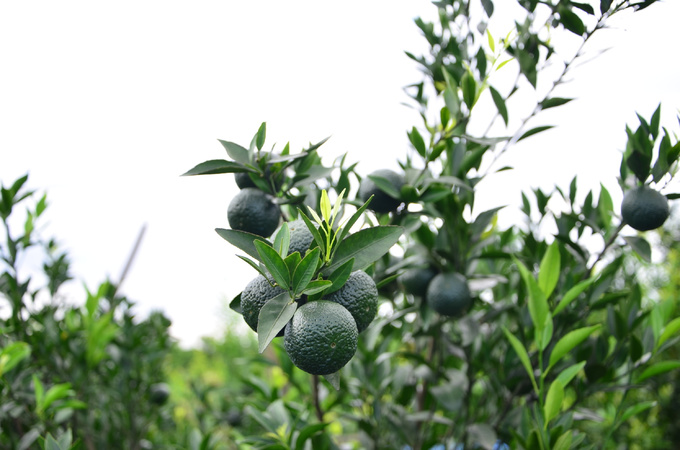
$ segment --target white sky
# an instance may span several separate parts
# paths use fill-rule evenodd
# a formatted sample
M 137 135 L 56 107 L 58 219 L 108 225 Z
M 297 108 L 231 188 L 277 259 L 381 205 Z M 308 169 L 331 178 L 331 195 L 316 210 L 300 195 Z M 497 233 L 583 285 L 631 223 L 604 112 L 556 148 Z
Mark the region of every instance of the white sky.
M 424 43 L 411 18 L 433 12 L 430 3 L 424 0 L 238 2 L 208 1 L 0 2 L 0 179 L 6 186 L 23 173 L 30 172 L 30 187 L 47 191 L 50 204 L 46 234 L 56 236 L 70 253 L 77 278 L 92 287 L 107 275 L 117 279 L 142 224 L 149 225 L 142 246 L 123 288 L 143 316 L 150 309 L 162 308 L 173 320 L 172 334 L 190 345 L 223 327 L 225 305 L 255 274 L 212 229 L 227 226 L 226 209 L 237 189 L 230 175 L 180 178 L 180 174 L 204 160 L 227 157 L 217 138 L 247 145 L 262 121 L 268 122 L 268 144 L 289 142 L 295 151 L 332 134 L 320 154 L 329 160 L 345 151 L 363 174 L 386 165 L 394 167 L 409 147 L 405 131 L 419 122 L 416 114 L 399 103 L 407 100 L 401 87 L 421 79 L 416 66 L 402 51 L 420 52 Z M 668 0 L 634 15 L 623 15 L 587 49 L 613 46 L 612 50 L 572 73 L 577 80 L 560 88 L 556 95 L 577 96 L 579 100 L 547 114 L 533 125 L 560 124 L 558 128 L 517 145 L 504 162 L 518 167 L 485 182 L 479 195 L 481 209 L 520 201 L 519 191 L 534 186 L 566 185 L 577 172 L 584 191 L 605 182 L 617 202 L 615 178 L 625 140 L 624 124 L 636 126 L 635 111 L 648 118 L 661 100 L 664 124 L 677 131 L 675 115 L 680 107 L 680 67 L 674 50 L 680 38 L 676 22 L 680 14 L 680 2 Z M 509 29 L 503 20 L 490 28 L 495 36 L 505 35 Z M 82 301 L 82 289 L 75 283 L 69 291 L 70 300 Z

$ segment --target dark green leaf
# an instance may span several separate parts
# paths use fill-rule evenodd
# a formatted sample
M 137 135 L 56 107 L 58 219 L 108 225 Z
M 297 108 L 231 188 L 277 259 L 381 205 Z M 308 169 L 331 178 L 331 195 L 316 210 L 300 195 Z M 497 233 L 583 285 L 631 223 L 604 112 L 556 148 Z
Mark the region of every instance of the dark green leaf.
M 612 0 L 600 0 L 600 11 L 603 15 L 604 14 L 609 11 L 609 10 L 611 6 Z
M 257 328 L 258 340 L 258 351 L 262 353 L 279 332 L 290 320 L 293 316 L 297 308 L 297 303 L 292 301 L 288 292 L 284 292 L 269 300 L 263 305 L 258 317 L 258 324 Z
M 266 278 L 270 279 L 270 276 L 267 271 L 263 268 L 257 263 L 249 258 L 245 257 L 241 255 L 237 255 L 237 257 L 241 259 L 253 268 L 259 273 Z
M 574 12 L 564 6 L 559 9 L 560 23 L 568 30 L 581 37 L 585 32 L 585 26 L 582 20 Z
M 486 14 L 489 18 L 491 17 L 494 11 L 494 5 L 492 1 L 493 0 L 482 0 L 482 5 Z
M 292 289 L 296 297 L 305 290 L 315 274 L 317 266 L 319 265 L 320 248 L 316 247 L 314 249 L 308 252 L 298 265 L 293 275 L 293 284 Z
M 307 286 L 302 293 L 306 295 L 311 296 L 319 293 L 324 292 L 332 285 L 332 282 L 328 280 L 312 280 Z
M 461 83 L 461 87 L 463 94 L 463 98 L 469 110 L 471 110 L 476 102 L 476 97 L 477 91 L 476 82 L 474 78 L 469 71 L 466 71 L 462 78 Z
M 245 167 L 240 164 L 225 160 L 210 160 L 199 164 L 182 175 L 183 176 L 198 175 L 231 173 L 248 171 Z
M 592 6 L 588 4 L 584 3 L 570 2 L 571 5 L 591 15 L 592 15 L 596 14 Z
M 647 262 L 651 262 L 651 247 L 648 241 L 643 238 L 639 236 L 624 236 L 624 239 L 630 246 L 643 260 Z
M 241 146 L 235 143 L 227 141 L 222 140 L 218 140 L 223 146 L 226 150 L 228 154 L 233 160 L 242 165 L 246 165 L 252 163 L 248 150 Z
M 545 131 L 554 127 L 555 126 L 549 125 L 547 126 L 540 126 L 529 130 L 522 135 L 518 140 L 518 142 L 524 139 L 539 133 Z
M 642 152 L 643 151 L 634 150 L 626 159 L 627 165 L 641 183 L 644 183 L 648 177 L 650 173 L 650 167 L 652 156 Z
M 360 230 L 349 236 L 340 243 L 334 256 L 331 265 L 324 269 L 324 275 L 329 275 L 342 265 L 353 258 L 355 259 L 354 266 L 356 270 L 365 268 L 388 252 L 391 247 L 397 242 L 404 231 L 402 227 L 392 226 L 380 226 Z
M 260 241 L 268 245 L 272 245 L 267 240 L 257 235 L 241 231 L 218 228 L 215 231 L 224 239 L 250 256 L 261 262 L 262 262 L 254 244 L 255 241 Z
M 529 376 L 535 391 L 538 394 L 539 391 L 528 354 L 525 348 L 519 339 L 518 339 L 503 326 L 502 327 L 503 331 L 520 360 L 527 373 Z
M 325 428 L 330 424 L 326 423 L 318 423 L 316 424 L 309 425 L 302 429 L 297 437 L 295 444 L 295 450 L 305 450 L 305 442 L 312 436 Z
M 456 90 L 451 88 L 452 87 L 447 87 L 444 92 L 444 98 L 447 109 L 450 111 L 452 117 L 457 117 L 460 111 L 460 101 L 458 97 Z
M 476 55 L 476 59 L 477 69 L 478 70 L 480 79 L 483 80 L 486 78 L 487 64 L 487 59 L 486 54 L 483 47 L 480 47 Z
M 416 127 L 413 127 L 410 133 L 407 133 L 410 141 L 421 157 L 425 157 L 427 150 L 425 143 L 422 137 Z
M 262 261 L 272 277 L 281 288 L 288 290 L 290 287 L 290 278 L 287 265 L 279 254 L 268 244 L 262 241 L 255 241 L 254 243 L 256 250 L 260 256 L 259 260 Z
M 362 215 L 369 205 L 373 197 L 371 197 L 359 208 L 357 210 L 344 225 L 342 229 L 336 237 L 338 242 L 342 242 L 345 237 L 356 222 Z
M 343 264 L 338 267 L 332 272 L 328 278 L 332 283 L 331 287 L 324 293 L 327 295 L 334 292 L 338 290 L 345 284 L 349 277 L 353 269 L 354 262 L 354 258 L 351 258 Z
M 400 191 L 396 189 L 392 183 L 388 179 L 384 177 L 373 175 L 369 175 L 368 178 L 372 180 L 376 185 L 379 189 L 387 194 L 391 197 L 396 199 L 400 199 Z
M 599 329 L 601 325 L 599 325 L 581 328 L 571 331 L 565 335 L 557 342 L 550 355 L 548 370 L 556 364 L 569 352 L 587 338 L 595 331 Z
M 240 314 L 244 314 L 242 313 L 241 302 L 241 293 L 240 293 L 230 302 L 229 306 L 232 310 Z
M 263 122 L 258 130 L 257 134 L 256 135 L 256 146 L 258 150 L 262 150 L 266 137 L 266 122 Z
M 659 104 L 659 105 L 653 114 L 650 123 L 650 133 L 651 133 L 654 140 L 656 140 L 659 134 L 660 118 L 661 108 L 661 104 Z
M 662 361 L 654 364 L 645 369 L 636 380 L 635 383 L 639 383 L 651 377 L 658 375 L 680 368 L 680 361 L 675 361 L 670 360 L 666 361 Z
M 540 103 L 542 109 L 547 109 L 560 106 L 565 104 L 573 100 L 572 98 L 551 97 L 553 98 L 548 98 L 544 100 Z
M 291 279 L 292 279 L 293 275 L 294 272 L 300 262 L 302 258 L 299 252 L 296 251 L 287 256 L 284 260 L 288 268 Z

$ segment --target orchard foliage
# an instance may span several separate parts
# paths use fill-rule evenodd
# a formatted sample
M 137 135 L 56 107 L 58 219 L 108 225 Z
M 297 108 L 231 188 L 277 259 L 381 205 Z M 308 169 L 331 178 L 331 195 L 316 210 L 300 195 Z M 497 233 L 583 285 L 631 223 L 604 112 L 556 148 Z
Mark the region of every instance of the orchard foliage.
M 406 89 L 412 104 L 423 120 L 406 133 L 413 150 L 400 161 L 402 184 L 376 174 L 362 177 L 358 166 L 340 166 L 311 181 L 291 168 L 272 173 L 283 177 L 282 189 L 269 191 L 287 205 L 325 210 L 317 191 L 341 200 L 346 195 L 362 215 L 355 228 L 358 234 L 373 227 L 400 227 L 405 231 L 391 251 L 375 261 L 354 262 L 353 268 L 366 270 L 376 279 L 383 303 L 383 313 L 360 337 L 357 355 L 340 373 L 340 390 L 320 396 L 316 387 L 309 402 L 315 405 L 320 424 L 336 413 L 358 425 L 363 446 L 380 449 L 399 444 L 419 449 L 443 444 L 450 448 L 490 448 L 506 443 L 512 448 L 604 448 L 622 439 L 622 430 L 631 418 L 649 413 L 657 404 L 643 393 L 680 364 L 666 357 L 678 331 L 674 300 L 656 301 L 638 270 L 651 261 L 652 248 L 646 237 L 627 227 L 604 184 L 598 191 L 580 192 L 576 177 L 568 187 L 556 186 L 551 193 L 538 189 L 521 194 L 525 223 L 502 229 L 497 218 L 503 206 L 480 212 L 476 206 L 477 185 L 509 167 L 496 167 L 497 158 L 529 138 L 553 127 L 541 124 L 541 112 L 574 101 L 553 93 L 583 56 L 587 42 L 615 16 L 626 10 L 640 11 L 655 2 L 599 2 L 598 9 L 587 3 L 519 1 L 526 15 L 506 37 L 487 27 L 495 8 L 492 1 L 481 1 L 485 16 L 470 13 L 477 1 L 437 1 L 438 22 L 415 19 L 431 50 L 425 55 L 406 54 L 421 67 L 424 78 Z M 660 126 L 660 106 L 648 120 L 640 116 L 637 131 L 626 128 L 628 143 L 623 152 L 619 182 L 624 194 L 643 185 L 655 192 L 663 189 L 677 172 L 680 145 L 673 133 Z M 435 313 L 427 301 L 439 296 L 427 289 L 424 295 L 406 294 L 400 276 L 422 267 L 465 279 L 473 296 L 472 306 L 457 311 L 452 318 Z M 223 172 L 250 171 L 262 174 L 268 157 L 260 152 L 264 123 L 240 161 L 224 161 Z M 581 49 L 566 62 L 551 38 L 554 33 L 570 33 L 581 39 Z M 360 208 L 367 183 L 395 201 L 396 208 Z M 530 114 L 514 121 L 509 99 L 531 98 L 544 85 Z M 516 81 L 509 91 L 494 87 L 500 71 L 516 70 Z M 494 116 L 479 115 L 476 106 L 484 96 L 497 108 Z M 545 79 L 544 67 L 556 64 L 563 68 L 554 79 Z M 229 239 L 226 230 L 219 233 L 252 257 L 242 240 Z M 215 173 L 205 162 L 188 174 Z M 277 351 L 278 365 L 291 368 L 284 352 Z M 262 259 L 258 272 L 276 269 Z M 317 272 L 313 278 L 322 283 L 328 273 Z M 308 151 L 300 152 L 298 162 L 310 157 Z M 270 441 L 286 448 L 285 438 Z M 277 248 L 260 240 L 256 247 Z M 664 193 L 662 204 L 677 195 Z M 291 207 L 287 221 L 298 216 Z M 292 381 L 296 371 L 286 370 Z

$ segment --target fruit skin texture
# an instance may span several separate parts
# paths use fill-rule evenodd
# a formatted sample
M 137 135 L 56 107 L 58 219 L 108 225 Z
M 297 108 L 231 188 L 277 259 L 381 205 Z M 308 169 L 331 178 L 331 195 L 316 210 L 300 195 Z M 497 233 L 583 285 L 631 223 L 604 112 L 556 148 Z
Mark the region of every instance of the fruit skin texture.
M 288 254 L 289 255 L 297 251 L 304 257 L 305 253 L 310 247 L 314 241 L 314 237 L 302 219 L 298 219 L 288 223 L 290 233 L 290 242 Z
M 328 375 L 336 372 L 348 363 L 356 352 L 358 340 L 358 333 L 355 321 L 347 309 L 337 303 L 323 300 L 319 300 L 307 303 L 298 308 L 290 322 L 285 326 L 284 346 L 293 363 L 303 371 L 316 375 Z
M 472 303 L 472 298 L 465 277 L 458 273 L 454 272 L 442 273 L 435 276 L 430 283 L 427 290 L 426 296 L 428 305 L 443 316 L 457 316 L 467 309 Z
M 378 307 L 378 291 L 375 282 L 369 275 L 362 271 L 354 271 L 350 275 L 346 283 L 338 290 L 328 295 L 323 297 L 323 299 L 335 302 L 345 307 L 350 313 L 356 322 L 358 332 L 365 330 L 375 317 Z
M 249 282 L 241 294 L 241 308 L 244 319 L 253 331 L 257 331 L 259 314 L 262 307 L 267 301 L 286 291 L 278 286 L 274 287 L 261 275 L 259 275 Z M 282 336 L 281 332 L 276 336 Z
M 642 186 L 628 191 L 624 196 L 621 208 L 623 221 L 638 231 L 646 231 L 655 229 L 661 227 L 669 216 L 670 212 L 667 198 L 657 191 L 647 186 Z
M 150 401 L 157 405 L 161 405 L 165 404 L 168 399 L 170 395 L 170 390 L 169 386 L 165 383 L 155 383 L 150 386 Z
M 406 292 L 416 296 L 422 296 L 426 295 L 427 289 L 432 279 L 439 273 L 434 269 L 430 267 L 418 267 L 416 268 L 408 269 L 400 276 L 400 280 Z
M 232 229 L 248 232 L 264 237 L 269 237 L 277 228 L 280 220 L 281 212 L 279 206 L 274 203 L 269 195 L 255 188 L 245 188 L 238 193 L 231 201 L 228 208 L 228 220 Z
M 367 176 L 361 183 L 358 194 L 362 201 L 365 202 L 373 195 L 375 196 L 369 205 L 369 209 L 379 213 L 386 213 L 395 211 L 402 202 L 400 200 L 393 198 L 378 188 L 378 186 Z M 382 177 L 387 179 L 398 192 L 405 183 L 403 176 L 389 169 L 382 169 L 373 172 L 370 175 Z

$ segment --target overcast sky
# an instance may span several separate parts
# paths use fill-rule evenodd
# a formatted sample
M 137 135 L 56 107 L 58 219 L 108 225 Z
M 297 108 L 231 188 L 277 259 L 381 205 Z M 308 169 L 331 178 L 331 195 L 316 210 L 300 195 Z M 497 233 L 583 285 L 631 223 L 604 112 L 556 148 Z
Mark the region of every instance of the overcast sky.
M 173 320 L 172 334 L 188 345 L 223 328 L 224 306 L 255 274 L 213 230 L 227 226 L 226 207 L 237 189 L 231 176 L 178 177 L 202 160 L 226 157 L 218 138 L 247 145 L 262 121 L 268 124 L 268 145 L 290 141 L 293 151 L 332 135 L 320 154 L 328 160 L 346 151 L 364 175 L 379 167 L 393 167 L 409 148 L 405 133 L 419 118 L 401 103 L 407 100 L 401 88 L 421 79 L 416 66 L 402 51 L 421 52 L 424 42 L 411 19 L 434 10 L 425 0 L 234 2 L 209 0 L 196 2 L 158 1 L 0 2 L 0 181 L 6 185 L 30 171 L 30 187 L 47 191 L 50 200 L 45 235 L 55 235 L 70 253 L 77 280 L 67 292 L 71 301 L 82 302 L 81 281 L 93 287 L 108 274 L 116 281 L 142 225 L 149 226 L 139 252 L 122 290 L 137 303 L 141 316 L 151 309 L 163 309 Z M 675 48 L 680 36 L 676 22 L 680 14 L 680 1 L 667 1 L 639 13 L 623 15 L 587 47 L 592 52 L 613 45 L 613 49 L 572 73 L 575 81 L 560 88 L 558 95 L 579 97 L 577 101 L 546 115 L 532 125 L 559 124 L 558 128 L 532 138 L 507 155 L 516 170 L 499 174 L 480 188 L 480 206 L 518 203 L 520 190 L 536 186 L 566 185 L 577 172 L 584 190 L 605 183 L 620 200 L 614 181 L 625 139 L 624 124 L 636 126 L 635 111 L 648 118 L 662 100 L 664 124 L 677 131 L 675 116 L 680 106 L 680 68 Z M 507 17 L 490 26 L 496 37 L 509 32 Z

